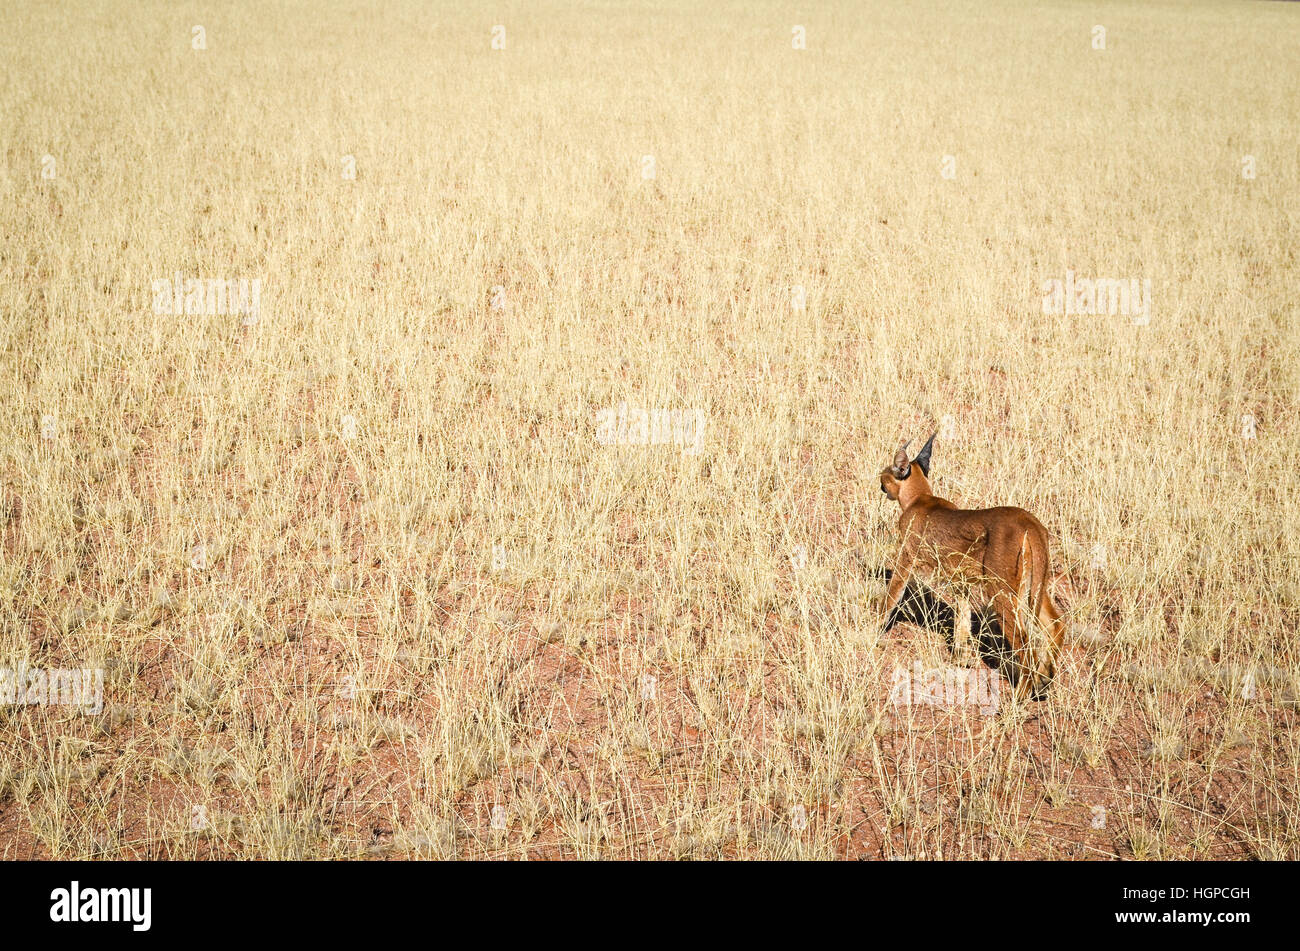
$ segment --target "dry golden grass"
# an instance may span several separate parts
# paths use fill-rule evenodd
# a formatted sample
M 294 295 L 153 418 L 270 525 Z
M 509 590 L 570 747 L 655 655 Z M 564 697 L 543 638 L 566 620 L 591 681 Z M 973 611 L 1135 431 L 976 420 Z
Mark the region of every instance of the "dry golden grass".
M 104 669 L 103 711 L 87 716 L 65 706 L 0 705 L 0 857 L 1300 857 L 1298 396 L 1296 103 L 1300 101 L 1300 8 L 1295 5 L 725 5 L 509 4 L 471 13 L 407 3 L 362 6 L 147 4 L 5 5 L 0 12 L 0 111 L 7 117 L 0 175 L 0 371 L 8 384 L 0 412 L 0 667 Z M 942 625 L 881 629 L 879 577 L 895 546 L 895 519 L 874 478 L 898 443 L 937 428 L 935 489 L 964 506 L 1025 505 L 1053 531 L 1071 634 L 1049 699 L 997 711 L 890 704 L 895 671 L 950 666 Z M 1150 320 L 1043 313 L 1043 282 L 1067 274 L 1152 281 Z M 260 317 L 155 314 L 152 282 L 173 276 L 262 280 Z M 620 405 L 705 412 L 700 447 L 602 445 L 596 414 Z

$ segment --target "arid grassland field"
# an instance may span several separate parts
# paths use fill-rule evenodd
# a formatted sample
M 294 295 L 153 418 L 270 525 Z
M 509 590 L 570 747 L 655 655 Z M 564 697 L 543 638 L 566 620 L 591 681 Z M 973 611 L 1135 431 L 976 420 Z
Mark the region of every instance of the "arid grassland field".
M 1300 332 L 1295 301 L 1300 270 L 1300 4 L 507 2 L 469 10 L 423 4 L 115 2 L 0 5 L 0 858 L 1251 858 L 1300 859 Z M 1022 505 L 1047 525 L 1068 638 L 1046 698 L 1017 700 L 982 625 L 983 662 L 960 667 L 949 652 L 952 623 L 916 607 L 885 631 L 884 581 L 898 545 L 898 505 L 882 496 L 878 474 L 906 438 L 914 451 L 934 430 L 934 491 L 963 507 Z

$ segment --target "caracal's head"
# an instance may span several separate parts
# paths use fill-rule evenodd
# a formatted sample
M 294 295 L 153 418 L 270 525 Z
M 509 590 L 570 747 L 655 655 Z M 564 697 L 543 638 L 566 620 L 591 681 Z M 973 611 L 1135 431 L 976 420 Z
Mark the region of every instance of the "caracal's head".
M 933 443 L 936 434 L 932 434 L 916 457 L 909 461 L 907 450 L 911 440 L 901 445 L 891 464 L 880 472 L 880 489 L 889 499 L 897 501 L 901 499 L 904 506 L 912 498 L 921 493 L 929 493 L 928 477 Z

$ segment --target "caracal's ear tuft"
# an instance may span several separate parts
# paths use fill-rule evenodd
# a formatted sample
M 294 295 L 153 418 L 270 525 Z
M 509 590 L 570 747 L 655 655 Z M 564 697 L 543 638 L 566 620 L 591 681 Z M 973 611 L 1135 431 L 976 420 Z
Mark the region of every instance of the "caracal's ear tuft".
M 928 478 L 930 469 L 932 448 L 937 431 L 929 437 L 929 438 L 917 456 L 914 461 L 920 468 L 923 474 Z
M 890 470 L 897 480 L 905 480 L 910 474 L 910 469 L 911 465 L 908 459 L 907 449 L 910 444 L 910 440 L 902 444 L 896 454 Z

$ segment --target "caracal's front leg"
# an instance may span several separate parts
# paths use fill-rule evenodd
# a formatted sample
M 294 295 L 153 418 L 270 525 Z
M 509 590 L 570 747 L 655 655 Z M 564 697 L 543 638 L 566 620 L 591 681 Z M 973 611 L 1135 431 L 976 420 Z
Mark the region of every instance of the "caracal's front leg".
M 896 567 L 891 577 L 886 596 L 884 608 L 884 617 L 883 631 L 888 631 L 892 626 L 893 616 L 900 603 L 911 573 L 911 560 L 905 551 L 900 553 Z
M 959 596 L 955 604 L 953 638 L 953 656 L 955 664 L 965 667 L 974 666 L 976 659 L 975 647 L 971 633 L 971 621 L 972 615 L 970 597 Z

